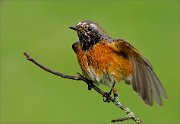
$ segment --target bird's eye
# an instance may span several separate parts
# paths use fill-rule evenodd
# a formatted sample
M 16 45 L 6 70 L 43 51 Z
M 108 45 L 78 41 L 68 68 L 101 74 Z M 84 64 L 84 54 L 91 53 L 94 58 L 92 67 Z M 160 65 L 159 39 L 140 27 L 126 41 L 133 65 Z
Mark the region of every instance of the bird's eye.
M 91 27 L 92 26 L 88 27 L 88 31 L 92 31 L 94 29 Z

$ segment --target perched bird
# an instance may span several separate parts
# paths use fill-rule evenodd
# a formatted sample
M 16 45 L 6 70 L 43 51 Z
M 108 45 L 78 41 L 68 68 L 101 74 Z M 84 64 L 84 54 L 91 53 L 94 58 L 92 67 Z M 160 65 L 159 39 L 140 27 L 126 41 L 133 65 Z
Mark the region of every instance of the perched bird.
M 77 55 L 77 58 L 83 74 L 86 78 L 92 80 L 96 84 L 104 84 L 112 88 L 108 95 L 110 95 L 112 90 L 114 89 L 114 85 L 122 80 L 128 84 L 131 84 L 133 88 L 139 95 L 145 103 L 151 106 L 153 105 L 153 99 L 162 107 L 162 96 L 166 98 L 168 97 L 160 81 L 154 72 L 151 64 L 145 57 L 141 55 L 139 51 L 123 39 L 114 39 L 109 36 L 97 23 L 87 20 L 84 21 L 80 22 L 75 26 L 70 28 L 76 31 L 80 41 L 73 43 L 72 47 L 74 51 Z M 109 100 L 104 100 L 107 101 Z

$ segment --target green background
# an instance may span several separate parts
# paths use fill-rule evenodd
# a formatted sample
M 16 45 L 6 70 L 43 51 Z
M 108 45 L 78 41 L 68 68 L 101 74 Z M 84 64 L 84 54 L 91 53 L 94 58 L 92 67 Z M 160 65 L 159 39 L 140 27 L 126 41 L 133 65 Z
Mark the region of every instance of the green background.
M 98 23 L 114 38 L 123 38 L 127 40 L 137 48 L 145 56 L 151 61 L 155 71 L 162 82 L 168 94 L 168 99 L 164 101 L 164 106 L 160 107 L 156 104 L 152 107 L 145 105 L 135 92 L 134 93 L 131 87 L 121 83 L 116 86 L 119 90 L 121 101 L 133 111 L 147 124 L 179 124 L 180 122 L 180 94 L 180 70 L 179 61 L 180 19 L 180 2 L 171 0 L 161 1 L 124 1 L 82 1 L 49 1 L 51 0 L 41 1 L 28 0 L 26 1 L 20 0 L 1 1 L 0 12 L 1 19 L 0 32 L 1 43 L 0 45 L 1 59 L 0 116 L 0 123 L 5 124 L 51 124 L 56 123 L 60 124 L 65 123 L 104 123 L 109 124 L 111 120 L 125 115 L 123 112 L 111 103 L 110 104 L 102 102 L 102 97 L 93 91 L 88 91 L 87 87 L 84 83 L 71 80 L 62 79 L 40 69 L 25 59 L 22 52 L 26 51 L 38 61 L 51 68 L 58 71 L 73 75 L 81 71 L 75 56 L 71 47 L 74 42 L 78 40 L 76 33 L 67 27 L 73 26 L 79 22 L 87 19 L 92 20 Z M 135 123 L 130 120 L 122 124 Z M 106 90 L 109 90 L 105 87 L 100 87 Z

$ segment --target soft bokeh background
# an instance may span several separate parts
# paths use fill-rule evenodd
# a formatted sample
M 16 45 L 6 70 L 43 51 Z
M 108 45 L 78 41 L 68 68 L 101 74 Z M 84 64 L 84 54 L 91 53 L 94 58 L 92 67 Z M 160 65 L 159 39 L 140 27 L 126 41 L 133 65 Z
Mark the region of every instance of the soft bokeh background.
M 180 7 L 179 1 L 168 0 L 164 1 L 118 1 L 90 1 L 49 1 L 51 0 L 42 1 L 26 0 L 28 1 L 18 0 L 8 0 L 6 1 L 1 1 L 0 5 L 1 10 L 0 14 L 1 18 L 0 32 L 1 44 L 0 43 L 1 61 L 0 114 L 0 123 L 5 124 L 37 124 L 56 123 L 60 124 L 65 123 L 104 123 L 109 124 L 111 119 L 118 118 L 125 115 L 122 111 L 116 108 L 112 103 L 108 104 L 102 101 L 102 97 L 93 91 L 88 91 L 86 85 L 80 82 L 62 79 L 46 72 L 45 72 L 26 60 L 22 53 L 26 51 L 43 64 L 53 69 L 69 74 L 75 74 L 80 71 L 76 58 L 71 46 L 74 42 L 78 40 L 76 33 L 68 29 L 68 26 L 72 26 L 83 20 L 89 19 L 99 23 L 113 38 L 125 38 L 132 44 L 141 51 L 143 55 L 147 57 L 153 65 L 155 71 L 161 80 L 168 94 L 169 99 L 164 101 L 164 106 L 160 107 L 156 104 L 152 107 L 147 106 L 140 99 L 137 94 L 133 92 L 132 88 L 122 83 L 117 86 L 120 93 L 120 98 L 123 103 L 129 107 L 147 124 L 180 124 L 180 100 L 180 77 L 179 55 L 180 25 L 179 11 Z M 124 124 L 133 123 L 131 120 L 123 123 Z M 106 90 L 108 88 L 101 87 Z

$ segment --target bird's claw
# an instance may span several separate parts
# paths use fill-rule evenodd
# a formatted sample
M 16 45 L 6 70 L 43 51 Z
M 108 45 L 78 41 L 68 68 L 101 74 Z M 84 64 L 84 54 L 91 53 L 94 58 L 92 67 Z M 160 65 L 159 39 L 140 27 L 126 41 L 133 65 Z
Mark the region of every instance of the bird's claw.
M 91 83 L 88 83 L 88 90 L 91 90 L 93 86 L 92 85 Z
M 111 93 L 109 92 L 110 93 L 105 92 L 105 94 L 103 96 L 103 101 L 106 102 L 110 103 L 111 99 L 110 101 L 110 97 Z

